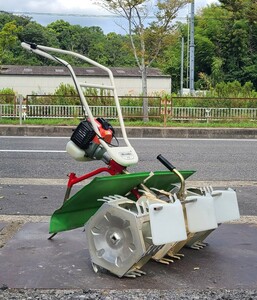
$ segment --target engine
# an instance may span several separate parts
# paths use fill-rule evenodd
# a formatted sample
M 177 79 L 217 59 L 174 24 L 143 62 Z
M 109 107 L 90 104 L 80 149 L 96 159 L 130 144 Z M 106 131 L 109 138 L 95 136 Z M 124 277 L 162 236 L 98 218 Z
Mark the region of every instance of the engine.
M 75 160 L 79 161 L 102 160 L 109 162 L 109 158 L 105 148 L 101 145 L 100 140 L 104 140 L 107 144 L 111 144 L 111 142 L 115 132 L 113 128 L 110 123 L 103 118 L 96 118 L 95 121 L 97 125 L 100 135 L 97 134 L 94 129 L 91 122 L 89 120 L 85 120 L 80 123 L 74 131 L 69 142 L 67 143 L 66 150 Z

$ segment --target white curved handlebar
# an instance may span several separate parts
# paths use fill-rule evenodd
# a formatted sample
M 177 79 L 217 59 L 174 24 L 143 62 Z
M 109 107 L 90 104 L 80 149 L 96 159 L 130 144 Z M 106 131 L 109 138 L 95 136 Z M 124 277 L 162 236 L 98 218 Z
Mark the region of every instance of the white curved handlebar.
M 123 165 L 127 166 L 138 162 L 138 157 L 135 151 L 128 140 L 125 128 L 120 105 L 117 93 L 115 86 L 114 79 L 112 72 L 110 69 L 80 54 L 71 51 L 63 50 L 56 48 L 48 47 L 40 45 L 31 44 L 23 42 L 21 46 L 25 49 L 41 56 L 47 58 L 63 65 L 68 68 L 77 90 L 83 106 L 89 118 L 96 133 L 101 136 L 98 128 L 90 108 L 82 91 L 82 87 L 92 87 L 112 90 L 117 110 L 118 116 L 123 138 L 127 146 L 128 147 L 110 147 L 104 140 L 100 139 L 100 142 L 114 160 Z M 69 55 L 76 57 L 82 60 L 107 72 L 110 80 L 110 85 L 87 84 L 78 82 L 76 75 L 72 67 L 68 62 L 47 52 L 52 52 Z M 131 153 L 131 159 L 130 161 L 128 153 Z

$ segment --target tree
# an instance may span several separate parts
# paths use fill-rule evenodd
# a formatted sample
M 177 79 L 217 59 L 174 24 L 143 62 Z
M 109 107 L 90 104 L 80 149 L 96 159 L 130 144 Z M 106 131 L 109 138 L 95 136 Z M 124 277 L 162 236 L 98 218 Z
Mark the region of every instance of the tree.
M 129 46 L 129 40 L 127 36 L 122 35 L 112 32 L 107 34 L 106 39 L 106 45 L 105 47 L 107 59 L 107 65 L 111 67 L 131 66 L 135 66 L 136 65 L 133 54 L 130 47 Z
M 257 87 L 257 77 L 255 71 L 257 67 L 257 5 L 256 1 L 248 0 L 220 0 L 220 5 L 214 4 L 203 9 L 196 17 L 196 24 L 195 28 L 196 36 L 202 40 L 208 41 L 210 47 L 200 50 L 196 37 L 196 67 L 198 73 L 203 72 L 210 76 L 214 85 L 224 80 L 226 82 L 238 80 L 242 85 L 248 81 L 253 82 L 254 86 Z M 202 52 L 202 62 L 197 54 L 198 50 Z M 212 48 L 212 53 L 209 52 Z
M 155 8 L 151 7 L 151 1 L 147 0 L 104 0 L 97 3 L 109 11 L 125 18 L 127 22 L 127 28 L 126 30 L 129 37 L 135 60 L 140 70 L 141 74 L 142 82 L 143 108 L 144 121 L 148 121 L 148 110 L 147 87 L 147 69 L 151 66 L 158 56 L 165 40 L 173 28 L 172 20 L 175 18 L 180 8 L 181 8 L 190 1 L 186 0 L 155 0 Z M 151 22 L 146 25 L 147 21 L 151 15 L 154 15 L 155 21 Z
M 54 22 L 53 22 L 46 27 L 53 32 L 58 40 L 60 48 L 64 50 L 73 51 L 78 48 L 78 46 L 81 42 L 81 37 L 83 29 L 80 25 L 71 25 L 70 23 L 63 20 L 58 20 Z
M 4 63 L 5 61 L 6 56 L 9 57 L 7 56 L 11 55 L 10 51 L 15 44 L 18 38 L 18 33 L 20 32 L 21 28 L 22 27 L 17 26 L 15 21 L 12 21 L 5 24 L 0 32 L 0 62 Z M 9 51 L 9 55 L 7 54 Z
M 30 42 L 37 43 L 35 44 L 47 45 L 51 44 L 54 48 L 54 46 L 58 46 L 58 42 L 55 35 L 52 31 L 49 30 L 43 26 L 35 22 L 29 22 L 23 29 L 20 33 L 19 36 L 20 40 Z

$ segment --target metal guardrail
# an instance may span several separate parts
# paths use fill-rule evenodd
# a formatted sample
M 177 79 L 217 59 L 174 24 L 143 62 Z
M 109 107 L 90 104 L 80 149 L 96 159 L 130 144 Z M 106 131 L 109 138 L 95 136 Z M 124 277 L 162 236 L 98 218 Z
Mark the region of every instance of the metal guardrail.
M 194 120 L 205 121 L 226 119 L 227 120 L 240 119 L 257 120 L 257 108 L 214 108 L 192 107 L 173 107 L 169 110 L 165 112 L 164 108 L 149 106 L 149 118 L 159 118 L 166 114 L 167 119 L 178 120 Z M 82 107 L 73 105 L 22 105 L 22 115 L 23 119 L 30 118 L 83 118 L 84 114 Z M 111 119 L 116 119 L 117 117 L 116 106 L 90 106 L 91 109 L 94 116 L 99 117 L 103 117 Z M 0 117 L 5 118 L 12 117 L 16 118 L 20 117 L 19 106 L 11 104 L 0 104 Z M 124 118 L 143 118 L 143 108 L 140 106 L 121 106 L 122 112 Z

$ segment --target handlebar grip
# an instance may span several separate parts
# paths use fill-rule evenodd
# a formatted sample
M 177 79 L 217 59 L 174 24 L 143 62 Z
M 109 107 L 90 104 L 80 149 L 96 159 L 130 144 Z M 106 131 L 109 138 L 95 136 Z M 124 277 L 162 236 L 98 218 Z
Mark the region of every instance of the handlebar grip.
M 167 159 L 160 154 L 157 156 L 157 159 L 168 169 L 172 172 L 175 168 L 176 170 L 176 167 L 171 164 Z
M 32 50 L 38 49 L 37 48 L 37 44 L 28 42 L 22 42 L 21 45 L 24 49 L 29 50 L 33 49 Z
M 37 49 L 37 44 L 33 43 L 29 43 L 29 44 L 32 50 L 33 49 Z

